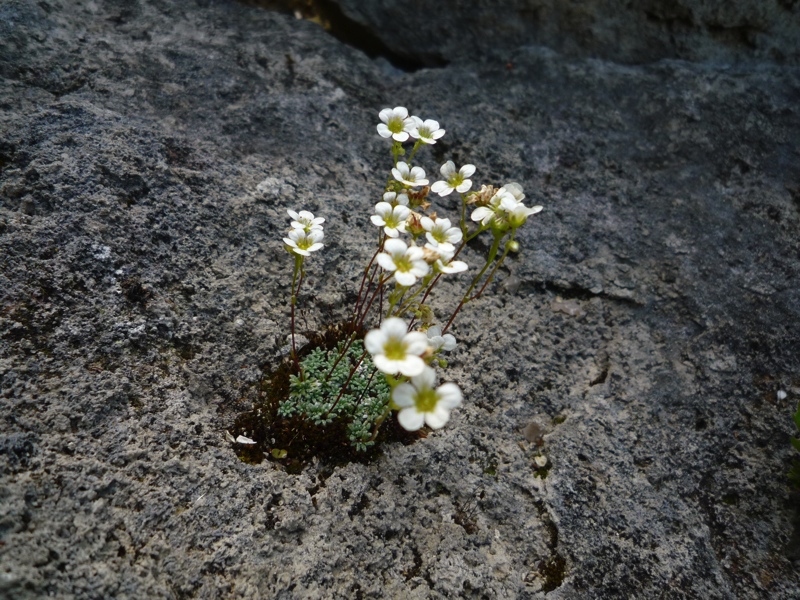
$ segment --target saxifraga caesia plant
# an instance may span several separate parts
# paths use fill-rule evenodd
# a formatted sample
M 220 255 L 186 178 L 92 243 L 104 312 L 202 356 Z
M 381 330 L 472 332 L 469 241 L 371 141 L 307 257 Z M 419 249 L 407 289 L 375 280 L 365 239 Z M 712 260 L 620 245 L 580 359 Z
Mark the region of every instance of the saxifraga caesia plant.
M 438 430 L 448 422 L 451 411 L 462 404 L 462 392 L 455 383 L 437 383 L 437 371 L 448 366 L 440 354 L 456 348 L 456 338 L 449 332 L 458 314 L 466 305 L 481 296 L 508 255 L 520 248 L 515 234 L 528 217 L 542 210 L 542 206 L 525 207 L 522 187 L 516 183 L 472 189 L 475 166 L 468 164 L 458 167 L 450 160 L 440 167 L 441 179 L 431 185 L 424 169 L 413 162 L 421 147 L 435 143 L 446 133 L 436 121 L 410 116 L 404 106 L 379 111 L 378 135 L 391 142 L 392 166 L 380 201 L 376 203 L 371 221 L 377 228 L 377 248 L 363 271 L 358 296 L 350 317 L 347 337 L 331 350 L 316 349 L 301 359 L 298 353 L 295 330 L 296 304 L 305 276 L 306 261 L 324 248 L 324 219 L 304 210 L 287 210 L 292 222 L 283 243 L 294 258 L 290 307 L 291 319 L 291 356 L 294 366 L 287 397 L 280 402 L 278 418 L 300 417 L 324 429 L 340 418 L 346 420 L 349 442 L 360 451 L 374 444 L 379 428 L 394 409 L 400 426 L 411 432 L 426 426 Z M 445 277 L 464 277 L 465 291 L 447 319 L 438 320 L 430 303 L 437 285 Z M 483 234 L 491 240 L 482 265 L 469 277 L 467 263 L 458 258 L 468 242 Z M 432 199 L 456 193 L 460 198 L 460 214 L 451 219 L 437 215 Z M 374 326 L 360 341 L 358 334 L 370 325 Z M 240 435 L 239 443 L 253 443 L 250 439 Z

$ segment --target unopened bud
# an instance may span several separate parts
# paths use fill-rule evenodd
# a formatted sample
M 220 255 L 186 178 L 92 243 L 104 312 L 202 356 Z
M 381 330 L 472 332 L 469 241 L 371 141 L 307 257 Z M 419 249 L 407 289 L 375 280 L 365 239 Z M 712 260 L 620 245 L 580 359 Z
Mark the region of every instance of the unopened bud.
M 519 243 L 515 240 L 510 240 L 506 245 L 508 251 L 513 252 L 518 252 L 520 247 Z
M 424 324 L 429 325 L 434 322 L 434 315 L 433 311 L 429 306 L 425 305 L 420 305 L 417 310 L 416 315 Z

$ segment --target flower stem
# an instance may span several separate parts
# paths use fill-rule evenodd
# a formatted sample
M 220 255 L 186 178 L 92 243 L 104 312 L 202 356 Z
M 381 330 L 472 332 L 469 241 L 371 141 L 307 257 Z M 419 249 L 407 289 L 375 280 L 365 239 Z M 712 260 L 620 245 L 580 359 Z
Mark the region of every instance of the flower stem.
M 377 270 L 377 266 L 373 270 L 366 287 L 366 293 L 363 299 L 361 294 L 365 292 L 365 282 L 367 282 L 367 276 L 376 259 L 378 254 L 382 251 L 384 241 L 382 231 L 379 235 L 379 245 L 364 271 L 360 287 L 352 320 L 352 323 L 354 327 L 359 316 L 362 305 L 366 300 L 366 294 L 368 294 L 372 281 Z
M 494 241 L 487 257 L 486 263 L 478 274 L 476 275 L 467 291 L 462 298 L 445 326 L 442 330 L 442 334 L 446 333 L 457 315 L 466 303 L 471 300 L 470 295 L 489 267 L 496 257 L 503 234 L 496 234 Z
M 376 420 L 375 425 L 372 436 L 369 441 L 374 442 L 377 437 L 380 428 L 382 424 L 391 412 L 391 405 L 387 405 L 387 406 L 382 415 Z
M 418 290 L 412 294 L 409 298 L 405 299 L 397 310 L 394 316 L 401 316 L 409 307 L 411 303 L 428 285 L 433 277 L 434 273 L 432 271 L 424 278 Z M 427 292 L 425 296 L 427 298 Z M 430 288 L 427 289 L 430 291 Z
M 291 309 L 291 355 L 298 373 L 302 377 L 302 372 L 300 367 L 296 348 L 295 331 L 295 308 L 300 287 L 303 280 L 304 271 L 302 267 L 304 258 L 302 255 L 295 255 L 295 261 L 292 282 Z
M 411 162 L 414 156 L 418 150 L 422 142 L 419 140 L 417 141 L 416 141 L 406 161 L 407 165 L 408 163 L 409 168 L 411 168 Z
M 514 239 L 515 230 L 512 230 L 511 237 L 507 240 L 505 249 L 499 260 L 496 263 L 480 290 L 468 300 L 471 301 L 480 298 L 489 283 L 493 278 L 496 272 L 510 251 L 511 243 Z
M 375 290 L 370 297 L 369 301 L 365 306 L 356 327 L 357 330 L 361 329 L 364 325 L 364 321 L 368 312 L 372 305 L 377 294 L 383 290 L 383 286 L 388 279 L 388 277 L 386 277 L 382 274 L 379 278 L 377 286 Z
M 464 194 L 460 193 L 461 198 L 462 202 L 462 208 L 461 213 L 460 226 L 462 233 L 464 239 L 466 240 L 467 236 L 466 215 L 467 200 Z
M 392 147 L 393 163 L 396 168 L 399 157 L 404 154 L 401 142 L 394 141 Z
M 326 419 L 338 404 L 344 393 L 347 389 L 354 375 L 366 356 L 367 350 L 364 351 L 356 362 L 351 368 L 348 378 L 341 387 L 336 399 L 333 404 L 324 415 L 323 419 Z

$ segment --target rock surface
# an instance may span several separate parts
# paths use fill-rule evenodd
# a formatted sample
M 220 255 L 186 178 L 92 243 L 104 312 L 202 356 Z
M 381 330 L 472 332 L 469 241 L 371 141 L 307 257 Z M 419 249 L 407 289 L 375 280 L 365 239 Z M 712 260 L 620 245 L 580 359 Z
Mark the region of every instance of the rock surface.
M 313 23 L 229 2 L 10 0 L 0 6 L 0 501 L 0 596 L 11 598 L 796 598 L 800 592 L 800 500 L 787 484 L 792 410 L 800 396 L 800 70 L 766 63 L 730 66 L 664 61 L 638 67 L 571 57 L 533 46 L 519 46 L 503 58 L 402 74 L 337 41 Z M 291 261 L 280 246 L 288 208 L 307 208 L 327 217 L 326 250 L 312 264 L 301 320 L 312 330 L 344 311 L 375 232 L 367 220 L 390 163 L 387 144 L 374 133 L 379 109 L 396 104 L 441 122 L 448 134 L 422 159 L 431 174 L 445 158 L 476 164 L 480 182 L 518 181 L 544 210 L 521 231 L 522 253 L 507 264 L 489 295 L 465 310 L 454 331 L 461 343 L 448 372 L 468 398 L 447 427 L 410 446 L 393 445 L 376 462 L 332 468 L 317 464 L 294 476 L 269 463 L 252 466 L 238 461 L 223 432 L 246 405 L 264 364 L 274 361 L 285 341 Z M 548 459 L 545 479 L 533 457 L 540 450 Z
M 519 45 L 540 44 L 571 56 L 594 57 L 632 64 L 641 64 L 665 58 L 712 61 L 770 61 L 797 65 L 800 60 L 800 4 L 795 0 L 650 0 L 639 2 L 624 0 L 495 0 L 465 3 L 458 0 L 423 2 L 416 0 L 329 0 L 338 10 L 330 11 L 334 26 L 340 14 L 362 26 L 401 61 L 431 66 L 490 57 L 505 61 Z

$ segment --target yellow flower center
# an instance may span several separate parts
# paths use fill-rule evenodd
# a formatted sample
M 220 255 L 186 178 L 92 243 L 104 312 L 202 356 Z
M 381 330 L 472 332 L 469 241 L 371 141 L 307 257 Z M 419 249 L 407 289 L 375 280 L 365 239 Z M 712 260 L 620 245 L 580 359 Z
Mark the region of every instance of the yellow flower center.
M 396 134 L 404 131 L 404 120 L 396 116 L 392 116 L 387 123 L 387 127 L 392 133 Z
M 420 389 L 415 396 L 415 406 L 418 411 L 424 413 L 432 412 L 436 407 L 438 399 L 435 389 Z
M 403 360 L 406 356 L 406 349 L 402 340 L 397 338 L 390 338 L 384 345 L 384 353 L 389 360 Z

